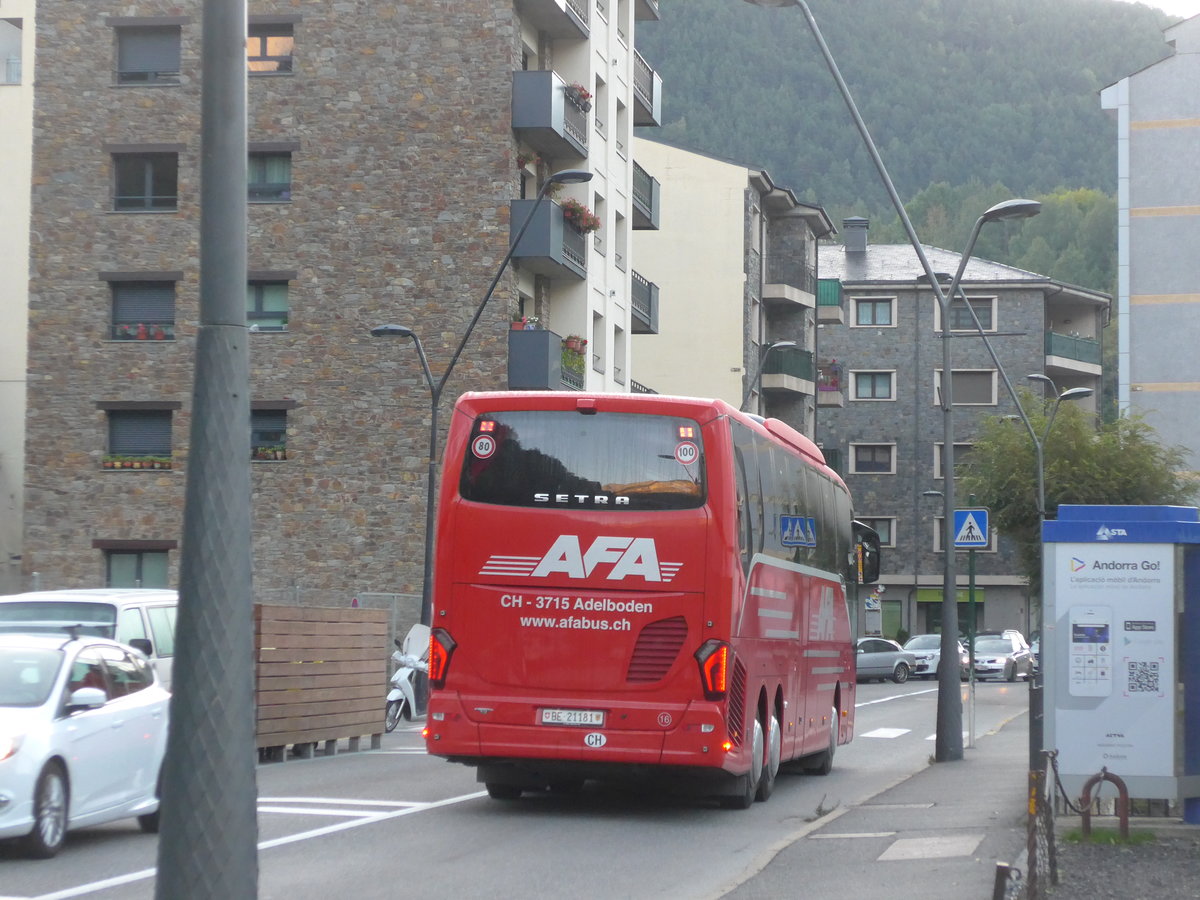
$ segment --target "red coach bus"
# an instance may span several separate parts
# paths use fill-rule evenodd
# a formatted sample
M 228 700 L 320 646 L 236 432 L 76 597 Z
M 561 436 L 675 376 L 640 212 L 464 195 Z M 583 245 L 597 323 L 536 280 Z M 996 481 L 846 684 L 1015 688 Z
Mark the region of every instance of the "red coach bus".
M 659 782 L 682 780 L 736 809 L 770 797 L 780 765 L 791 760 L 819 774 L 829 772 L 836 747 L 852 739 L 856 675 L 847 589 L 850 582 L 873 582 L 878 574 L 879 537 L 853 520 L 849 492 L 812 442 L 782 422 L 742 414 L 723 401 L 652 395 L 518 392 L 463 394 L 449 428 L 437 521 L 427 740 L 429 753 L 474 766 L 492 798 L 515 799 L 525 790 L 576 790 L 584 780 L 648 776 Z

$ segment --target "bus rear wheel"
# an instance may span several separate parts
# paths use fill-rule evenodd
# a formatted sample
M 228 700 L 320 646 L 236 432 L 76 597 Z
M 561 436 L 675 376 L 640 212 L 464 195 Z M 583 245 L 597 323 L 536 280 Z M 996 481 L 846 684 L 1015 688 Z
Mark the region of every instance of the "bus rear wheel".
M 763 768 L 756 796 L 757 800 L 764 802 L 768 800 L 772 794 L 775 786 L 776 777 L 780 767 L 781 753 L 781 731 L 778 718 L 772 714 L 769 721 L 765 745 L 765 757 L 763 763 Z
M 829 739 L 829 744 L 827 749 L 810 758 L 810 763 L 805 766 L 805 771 L 811 774 L 822 776 L 828 775 L 832 770 L 838 735 L 838 714 L 836 708 L 832 708 Z
M 497 800 L 516 800 L 520 798 L 523 789 L 518 785 L 495 782 L 486 782 L 485 787 L 490 798 Z

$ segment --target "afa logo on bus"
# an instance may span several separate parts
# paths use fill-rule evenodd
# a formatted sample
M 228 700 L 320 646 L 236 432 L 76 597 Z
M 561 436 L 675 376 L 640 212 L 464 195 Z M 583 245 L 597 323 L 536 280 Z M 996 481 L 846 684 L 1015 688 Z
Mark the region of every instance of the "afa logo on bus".
M 480 570 L 479 575 L 501 575 L 538 578 L 561 575 L 574 579 L 585 579 L 604 571 L 605 580 L 621 581 L 628 577 L 639 577 L 648 582 L 669 583 L 683 566 L 682 562 L 660 562 L 654 538 L 643 537 L 599 536 L 584 550 L 577 535 L 560 535 L 542 557 L 523 557 L 496 554 L 490 557 Z

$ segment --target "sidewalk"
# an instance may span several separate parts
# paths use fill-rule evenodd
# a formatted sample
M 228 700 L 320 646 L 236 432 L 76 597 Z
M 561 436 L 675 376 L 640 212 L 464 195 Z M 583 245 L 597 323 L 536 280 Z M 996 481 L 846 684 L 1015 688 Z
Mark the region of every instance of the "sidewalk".
M 725 896 L 737 900 L 798 896 L 821 898 L 853 897 L 859 900 L 915 898 L 922 900 L 987 900 L 993 896 L 996 862 L 1003 861 L 1025 869 L 1028 766 L 1027 718 L 1020 715 L 997 731 L 976 736 L 975 748 L 965 750 L 962 762 L 933 764 L 866 802 L 819 821 L 807 834 L 782 850 L 761 872 Z

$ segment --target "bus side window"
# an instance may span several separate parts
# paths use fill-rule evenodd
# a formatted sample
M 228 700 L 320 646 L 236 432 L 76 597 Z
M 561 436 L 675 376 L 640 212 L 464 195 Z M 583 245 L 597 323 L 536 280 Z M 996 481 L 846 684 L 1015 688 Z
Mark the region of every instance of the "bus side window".
M 737 469 L 736 484 L 737 530 L 739 549 L 743 570 L 748 573 L 752 552 L 751 518 L 748 507 L 749 503 L 746 479 L 746 470 L 744 457 L 741 446 L 735 446 L 735 457 Z

